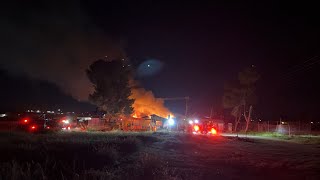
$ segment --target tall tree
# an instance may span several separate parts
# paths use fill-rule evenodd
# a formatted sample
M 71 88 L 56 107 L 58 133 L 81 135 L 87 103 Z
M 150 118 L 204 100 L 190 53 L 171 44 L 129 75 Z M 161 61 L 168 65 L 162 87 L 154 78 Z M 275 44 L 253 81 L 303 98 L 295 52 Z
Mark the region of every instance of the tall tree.
M 231 115 L 235 117 L 234 130 L 235 131 L 237 131 L 238 124 L 240 123 L 241 117 L 241 108 L 240 103 L 241 99 L 241 90 L 239 89 L 239 85 L 237 81 L 237 83 L 230 84 L 232 83 L 227 83 L 224 88 L 225 88 L 223 98 L 223 107 L 227 109 L 232 109 L 231 111 Z
M 255 66 L 251 66 L 251 67 L 246 68 L 238 74 L 238 81 L 235 85 L 227 86 L 226 85 L 225 90 L 223 98 L 223 104 L 225 108 L 232 108 L 231 114 L 235 117 L 235 131 L 237 131 L 237 127 L 241 119 L 242 114 L 246 122 L 246 125 L 245 132 L 247 132 L 251 118 L 254 103 L 256 102 L 255 85 L 258 80 L 260 77 L 256 70 Z
M 134 99 L 130 99 L 131 91 L 129 84 L 130 72 L 129 66 L 128 66 L 121 60 L 112 60 L 114 61 L 102 60 L 101 59 L 96 61 L 90 65 L 86 72 L 89 79 L 93 85 L 94 89 L 93 93 L 89 95 L 89 101 L 96 105 L 100 111 L 104 112 L 109 118 L 120 115 L 131 115 L 133 112 L 133 107 Z
M 243 115 L 245 119 L 246 123 L 245 133 L 246 132 L 248 131 L 249 124 L 251 120 L 253 105 L 256 101 L 255 86 L 256 83 L 260 77 L 261 76 L 257 73 L 256 68 L 253 64 L 251 67 L 246 68 L 242 71 L 239 73 L 238 78 L 240 83 L 241 93 L 241 100 L 240 104 L 243 108 Z

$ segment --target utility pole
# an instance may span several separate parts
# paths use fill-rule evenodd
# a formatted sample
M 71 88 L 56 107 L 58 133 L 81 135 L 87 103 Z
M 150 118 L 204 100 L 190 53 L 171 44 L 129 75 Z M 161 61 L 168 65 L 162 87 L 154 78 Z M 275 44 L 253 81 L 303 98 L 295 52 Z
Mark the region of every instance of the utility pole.
M 210 116 L 210 120 L 212 118 L 213 110 L 213 104 L 211 107 Z
M 160 98 L 166 101 L 169 100 L 185 100 L 185 119 L 187 119 L 188 114 L 188 110 L 189 106 L 188 108 L 188 102 L 190 98 L 191 97 L 185 96 L 187 97 L 181 97 L 167 98 Z

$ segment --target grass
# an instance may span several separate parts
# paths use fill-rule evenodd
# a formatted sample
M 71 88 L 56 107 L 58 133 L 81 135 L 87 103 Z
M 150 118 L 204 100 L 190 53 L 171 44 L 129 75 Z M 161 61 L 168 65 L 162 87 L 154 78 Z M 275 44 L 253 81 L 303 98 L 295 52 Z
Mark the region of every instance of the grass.
M 109 178 L 116 177 L 116 173 L 115 168 L 120 167 L 119 164 L 135 154 L 142 148 L 152 142 L 158 141 L 156 137 L 151 137 L 149 133 L 124 133 L 120 132 L 100 133 L 78 133 L 74 132 L 70 133 L 44 134 L 28 134 L 22 133 L 0 132 L 0 153 L 7 156 L 0 156 L 0 179 L 80 179 L 92 179 L 93 176 L 99 174 Z M 117 177 L 120 177 L 124 174 L 118 173 Z
M 320 136 L 308 135 L 291 135 L 283 134 L 275 132 L 249 132 L 247 133 L 241 133 L 239 134 L 246 135 L 257 136 L 259 137 L 272 138 L 276 140 L 282 140 L 290 142 L 305 144 L 320 144 Z
M 271 141 L 267 139 L 255 139 L 230 137 L 216 136 L 196 136 L 188 134 L 178 133 L 159 132 L 151 133 L 121 132 L 113 131 L 111 132 L 68 132 L 52 134 L 32 134 L 5 132 L 0 132 L 0 175 L 0 179 L 73 179 L 81 180 L 92 179 L 210 179 L 236 179 L 240 177 L 252 179 L 258 179 L 267 175 L 266 171 L 270 172 L 268 178 L 280 177 L 287 178 L 288 173 L 295 178 L 301 171 L 310 177 L 315 177 L 317 172 L 316 168 L 320 157 L 317 144 L 309 145 L 289 143 L 280 141 Z M 272 138 L 285 138 L 275 134 L 260 135 Z M 304 137 L 293 139 L 305 142 Z M 294 141 L 291 139 L 283 141 Z

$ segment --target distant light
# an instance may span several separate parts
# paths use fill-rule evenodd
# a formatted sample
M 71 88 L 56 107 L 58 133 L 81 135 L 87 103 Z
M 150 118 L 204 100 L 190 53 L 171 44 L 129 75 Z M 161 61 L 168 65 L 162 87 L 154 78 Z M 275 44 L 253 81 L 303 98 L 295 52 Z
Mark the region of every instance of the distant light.
M 169 120 L 168 118 L 168 123 L 170 126 L 174 125 L 174 121 L 171 117 Z
M 313 124 L 313 122 L 310 123 Z
M 38 110 L 37 109 L 36 113 L 40 113 L 42 111 Z
M 34 126 L 32 126 L 31 129 L 33 130 L 37 127 Z
M 194 120 L 195 123 L 199 123 L 199 121 L 198 120 Z
M 69 120 L 62 120 L 63 123 L 68 124 L 70 123 Z
M 193 121 L 191 120 L 189 120 L 189 124 L 193 124 Z
M 285 124 L 285 122 L 281 122 L 281 124 Z
M 8 115 L 5 114 L 0 114 L 0 117 L 4 117 Z
M 27 123 L 28 121 L 28 119 L 24 119 L 24 123 Z
M 150 64 L 148 64 L 147 67 L 150 67 Z

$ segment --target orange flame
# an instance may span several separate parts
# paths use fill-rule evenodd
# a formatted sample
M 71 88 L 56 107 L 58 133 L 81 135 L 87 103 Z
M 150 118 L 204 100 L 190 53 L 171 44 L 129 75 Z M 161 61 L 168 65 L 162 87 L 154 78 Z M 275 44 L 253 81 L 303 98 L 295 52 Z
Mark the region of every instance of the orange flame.
M 133 117 L 138 117 L 149 116 L 153 114 L 166 118 L 170 114 L 172 118 L 172 114 L 164 105 L 164 100 L 160 98 L 155 98 L 153 93 L 142 88 L 134 88 L 131 90 L 132 94 L 130 98 L 136 99 L 133 105 L 134 110 Z

